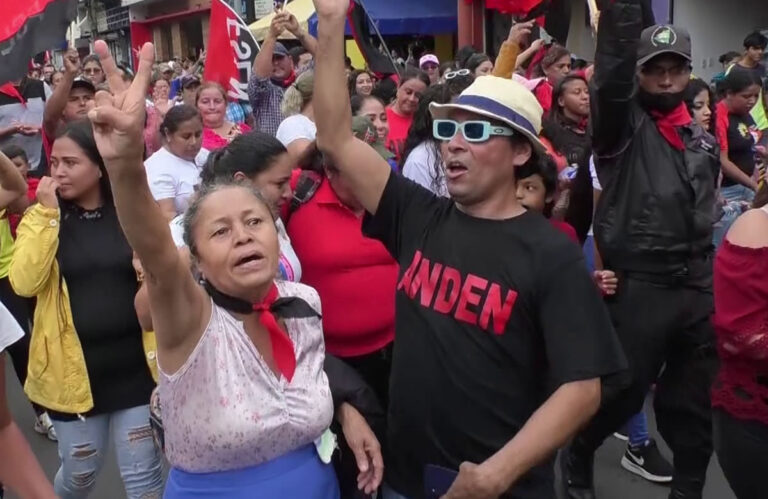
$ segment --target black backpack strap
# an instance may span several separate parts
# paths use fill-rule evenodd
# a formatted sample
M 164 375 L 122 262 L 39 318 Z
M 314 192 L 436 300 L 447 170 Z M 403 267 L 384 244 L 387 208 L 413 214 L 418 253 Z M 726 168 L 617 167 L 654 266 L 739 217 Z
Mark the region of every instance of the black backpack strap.
M 288 216 L 295 212 L 299 207 L 309 201 L 314 195 L 321 183 L 322 179 L 317 173 L 306 170 L 303 170 L 300 175 L 291 201 L 289 207 Z

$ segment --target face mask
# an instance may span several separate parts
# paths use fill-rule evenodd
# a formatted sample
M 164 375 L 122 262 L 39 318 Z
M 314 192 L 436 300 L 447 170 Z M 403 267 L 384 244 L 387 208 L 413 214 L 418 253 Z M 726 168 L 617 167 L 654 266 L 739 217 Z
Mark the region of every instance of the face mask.
M 676 93 L 665 93 L 653 94 L 646 91 L 641 88 L 638 94 L 641 105 L 644 109 L 651 111 L 657 111 L 661 113 L 668 113 L 675 109 L 683 102 L 684 96 L 684 91 Z

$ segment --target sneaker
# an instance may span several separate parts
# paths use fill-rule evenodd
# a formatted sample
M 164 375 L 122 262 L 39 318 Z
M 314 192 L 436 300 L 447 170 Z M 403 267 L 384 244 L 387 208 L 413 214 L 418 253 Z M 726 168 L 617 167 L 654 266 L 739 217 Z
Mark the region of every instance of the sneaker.
M 34 426 L 34 430 L 38 433 L 45 436 L 52 441 L 57 441 L 57 436 L 49 415 L 45 412 L 44 412 L 36 418 Z
M 616 438 L 622 441 L 628 441 L 628 434 L 624 432 L 626 431 L 624 430 L 619 430 L 621 431 L 614 432 L 613 435 Z
M 637 448 L 633 448 L 628 445 L 621 461 L 622 467 L 631 472 L 645 479 L 654 483 L 671 483 L 674 469 L 670 462 L 664 458 L 658 449 L 656 442 L 651 438 L 645 446 Z

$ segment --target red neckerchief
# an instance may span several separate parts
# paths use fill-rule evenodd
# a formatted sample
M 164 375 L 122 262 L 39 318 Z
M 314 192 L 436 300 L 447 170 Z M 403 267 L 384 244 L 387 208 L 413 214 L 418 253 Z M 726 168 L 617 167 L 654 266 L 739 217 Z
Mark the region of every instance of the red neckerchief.
M 20 93 L 18 89 L 12 83 L 8 82 L 0 86 L 0 92 L 18 100 L 19 100 L 22 105 L 26 107 L 26 101 Z
M 657 111 L 651 111 L 650 113 L 655 122 L 660 133 L 673 148 L 681 151 L 685 150 L 685 145 L 682 138 L 678 132 L 677 127 L 686 126 L 692 124 L 692 119 L 685 103 L 681 103 L 678 107 L 665 115 Z
M 296 359 L 294 347 L 292 341 L 285 331 L 280 327 L 271 309 L 272 305 L 278 300 L 278 291 L 276 286 L 273 282 L 263 301 L 252 305 L 254 311 L 259 314 L 259 321 L 268 331 L 272 347 L 272 352 L 278 371 L 290 382 L 295 372 L 296 366 Z
M 297 77 L 295 70 L 287 77 L 287 78 L 281 81 L 279 80 L 273 80 L 275 83 L 285 89 L 286 89 L 296 81 Z

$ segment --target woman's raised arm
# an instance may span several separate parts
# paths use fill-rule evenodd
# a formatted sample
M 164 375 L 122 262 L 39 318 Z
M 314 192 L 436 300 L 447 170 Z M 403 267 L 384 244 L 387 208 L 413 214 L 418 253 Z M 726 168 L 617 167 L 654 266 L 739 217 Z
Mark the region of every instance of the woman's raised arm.
M 96 106 L 88 115 L 93 124 L 95 140 L 109 174 L 118 217 L 126 237 L 141 261 L 146 275 L 158 345 L 163 350 L 176 349 L 195 344 L 202 331 L 202 318 L 208 302 L 203 297 L 204 291 L 195 282 L 189 269 L 180 258 L 171 236 L 168 224 L 159 207 L 151 195 L 143 162 L 142 136 L 145 112 L 145 99 L 149 85 L 155 49 L 148 43 L 141 48 L 139 67 L 135 78 L 129 87 L 122 79 L 105 42 L 96 41 L 95 50 L 100 57 L 112 94 L 102 91 L 96 94 Z

